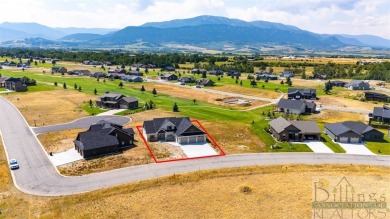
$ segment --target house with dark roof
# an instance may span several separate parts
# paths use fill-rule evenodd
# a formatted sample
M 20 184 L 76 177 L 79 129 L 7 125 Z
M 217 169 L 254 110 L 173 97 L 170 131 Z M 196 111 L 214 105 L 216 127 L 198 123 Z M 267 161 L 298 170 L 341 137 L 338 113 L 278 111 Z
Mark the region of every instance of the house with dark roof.
M 122 68 L 118 68 L 116 69 L 112 69 L 108 70 L 108 73 L 126 73 L 126 70 Z
M 167 80 L 169 81 L 174 80 L 178 80 L 178 76 L 174 74 L 168 73 L 164 73 L 166 74 L 162 74 L 158 77 L 162 80 Z
M 316 99 L 316 89 L 302 89 L 292 88 L 288 88 L 288 99 Z
M 173 117 L 168 117 L 166 118 L 154 118 L 153 120 L 145 121 L 143 125 L 143 136 L 149 141 L 174 141 L 180 144 L 184 144 L 202 142 L 206 142 L 206 133 L 196 126 L 190 121 L 188 117 L 179 117 L 181 118 Z
M 162 71 L 175 71 L 175 68 L 171 66 L 166 66 L 162 68 Z
M 211 79 L 204 78 L 200 78 L 202 79 L 199 79 L 195 82 L 197 82 L 197 85 L 206 86 L 213 86 L 215 85 L 215 81 L 214 83 Z
M 9 79 L 11 77 L 0 77 L 0 87 L 5 87 L 5 80 Z
M 219 76 L 217 75 L 222 75 L 225 73 L 221 70 L 211 70 L 207 73 L 210 75 L 214 75 Z
M 303 100 L 287 99 L 280 99 L 280 100 L 277 105 L 278 110 L 287 114 L 296 114 L 298 115 L 303 114 L 307 114 L 314 113 L 316 110 L 316 104 L 313 102 L 308 102 Z
M 332 86 L 343 87 L 347 84 L 346 82 L 337 80 L 334 80 L 330 82 Z
M 182 77 L 178 80 L 179 82 L 188 83 L 195 83 L 196 81 L 196 79 L 192 76 L 185 76 L 183 77 Z
M 341 122 L 330 124 L 326 124 L 324 127 L 324 132 L 332 139 L 336 142 L 347 143 L 359 143 L 363 141 L 383 141 L 384 134 L 381 132 L 366 124 L 361 122 L 350 121 Z
M 196 68 L 190 71 L 194 74 L 202 74 L 208 71 L 204 69 L 198 69 Z
M 295 76 L 294 72 L 290 71 L 284 71 L 280 73 L 279 76 L 279 77 L 286 78 L 290 78 Z
M 365 93 L 364 91 L 365 97 L 365 98 L 367 101 L 371 101 L 388 102 L 390 100 L 388 95 L 380 93 L 368 91 L 366 91 Z
M 121 79 L 128 82 L 143 82 L 143 78 L 142 78 L 138 76 L 126 76 Z
M 383 123 L 390 124 L 390 107 L 384 105 L 383 107 L 374 107 L 373 112 L 374 113 L 370 114 L 371 118 L 371 120 L 376 121 L 382 122 Z
M 121 94 L 112 93 L 108 93 L 101 96 L 96 99 L 96 105 L 103 108 L 122 109 L 133 109 L 138 108 L 138 99 L 134 97 L 127 97 Z
M 270 130 L 271 134 L 279 141 L 303 141 L 307 139 L 310 140 L 320 140 L 321 131 L 315 121 L 289 121 L 282 117 L 278 117 L 278 118 L 273 120 L 269 122 Z
M 64 67 L 58 66 L 54 66 L 56 67 L 52 67 L 52 73 L 66 73 L 67 71 L 68 70 Z
M 126 74 L 133 76 L 143 76 L 143 73 L 138 71 L 130 71 Z
M 103 72 L 95 72 L 90 75 L 92 77 L 98 78 L 102 78 L 107 77 L 107 73 Z
M 27 91 L 27 86 L 23 81 L 21 78 L 16 78 L 10 77 L 6 79 L 5 78 L 4 83 L 3 81 L 5 89 L 12 90 L 18 92 L 22 92 Z
M 238 77 L 236 76 L 241 76 L 241 73 L 235 70 L 230 70 L 226 73 L 227 76 Z
M 90 76 L 91 74 L 92 73 L 88 70 L 71 70 L 73 71 L 69 71 L 68 74 L 69 75 L 85 76 Z
M 123 126 L 105 121 L 106 120 L 102 120 L 97 123 L 91 126 L 88 130 L 84 132 L 80 132 L 74 142 L 75 148 L 84 158 L 89 158 L 117 152 L 121 148 L 133 145 L 134 139 L 134 132 L 132 128 L 123 129 Z
M 352 81 L 344 85 L 344 87 L 350 90 L 370 90 L 370 86 L 369 83 L 361 80 L 350 80 Z

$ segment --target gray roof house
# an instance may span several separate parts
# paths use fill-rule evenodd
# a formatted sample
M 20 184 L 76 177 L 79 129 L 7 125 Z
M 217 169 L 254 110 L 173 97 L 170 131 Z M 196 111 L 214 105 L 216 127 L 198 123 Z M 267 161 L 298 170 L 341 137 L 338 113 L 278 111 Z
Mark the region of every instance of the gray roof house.
M 272 134 L 277 140 L 282 141 L 303 141 L 306 139 L 310 139 L 318 140 L 320 139 L 321 131 L 315 121 L 289 121 L 282 117 L 278 117 L 278 118 L 273 120 L 269 122 L 270 130 Z
M 344 87 L 350 90 L 370 90 L 370 86 L 369 83 L 361 80 L 350 80 L 352 81 L 344 85 Z
M 5 87 L 5 80 L 9 79 L 11 77 L 0 77 L 0 87 Z
M 390 107 L 383 105 L 385 106 L 379 107 L 374 107 L 373 112 L 370 116 L 371 116 L 373 121 L 377 121 L 382 122 L 388 124 L 390 124 Z
M 181 77 L 178 81 L 180 82 L 187 83 L 195 83 L 196 81 L 196 79 L 192 76 L 185 76 Z
M 316 93 L 316 89 L 302 89 L 292 88 L 288 88 L 288 98 L 291 99 L 317 99 Z
M 287 99 L 280 99 L 280 100 L 277 105 L 278 110 L 287 114 L 296 114 L 298 115 L 308 113 L 308 114 L 313 113 L 315 112 L 316 108 L 316 104 L 313 102 L 308 102 L 303 100 Z
M 68 70 L 64 67 L 58 66 L 56 66 L 52 68 L 52 73 L 66 73 L 67 71 Z
M 9 77 L 3 81 L 5 89 L 10 90 L 12 90 L 18 92 L 23 92 L 28 90 L 27 85 L 23 83 L 22 79 L 21 78 L 17 78 Z
M 134 139 L 134 132 L 132 128 L 125 129 L 120 125 L 101 120 L 97 124 L 91 125 L 88 130 L 84 132 L 80 132 L 74 142 L 76 150 L 85 158 L 89 158 L 103 155 L 111 153 L 117 152 L 119 148 L 133 145 Z
M 383 141 L 384 134 L 381 132 L 366 124 L 361 122 L 349 121 L 336 123 L 324 125 L 324 132 L 332 139 L 336 142 L 347 143 L 359 143 L 363 141 Z
M 198 85 L 205 86 L 214 86 L 215 84 L 215 82 L 210 79 L 204 78 L 200 78 L 202 79 L 199 79 L 196 81 Z
M 174 74 L 170 73 L 164 73 L 166 74 L 161 74 L 159 77 L 159 79 L 164 80 L 169 80 L 167 81 L 172 80 L 178 80 L 178 76 Z
M 174 141 L 180 144 L 196 143 L 201 142 L 206 142 L 206 133 L 192 123 L 188 117 L 179 117 L 181 118 L 173 117 L 168 117 L 164 118 L 154 118 L 153 120 L 145 121 L 143 125 L 143 135 L 147 140 L 151 142 L 156 141 Z
M 103 108 L 123 109 L 133 109 L 138 108 L 138 99 L 134 97 L 127 97 L 121 94 L 112 93 L 108 93 L 101 96 L 96 99 L 96 105 Z

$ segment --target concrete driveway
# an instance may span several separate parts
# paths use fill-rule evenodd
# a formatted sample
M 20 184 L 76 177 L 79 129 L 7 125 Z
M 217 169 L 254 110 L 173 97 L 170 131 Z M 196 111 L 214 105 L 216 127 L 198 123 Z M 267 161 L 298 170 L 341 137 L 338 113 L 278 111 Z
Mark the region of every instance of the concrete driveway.
M 53 163 L 54 166 L 59 166 L 70 163 L 80 160 L 81 160 L 84 158 L 73 148 L 70 149 L 64 152 L 53 154 L 53 156 L 49 156 L 49 160 Z
M 173 142 L 169 142 L 169 144 L 171 144 L 175 146 L 179 146 L 181 148 L 188 158 L 200 157 L 217 155 L 219 154 L 212 148 L 212 146 L 207 143 L 198 143 L 184 144 L 180 144 Z
M 304 143 L 308 145 L 309 149 L 310 147 L 312 151 L 316 153 L 335 153 L 332 150 L 323 143 L 320 141 L 316 141 L 312 140 L 314 141 L 304 141 Z
M 376 155 L 370 151 L 370 150 L 365 147 L 364 143 L 338 143 L 346 152 L 348 154 L 369 155 Z

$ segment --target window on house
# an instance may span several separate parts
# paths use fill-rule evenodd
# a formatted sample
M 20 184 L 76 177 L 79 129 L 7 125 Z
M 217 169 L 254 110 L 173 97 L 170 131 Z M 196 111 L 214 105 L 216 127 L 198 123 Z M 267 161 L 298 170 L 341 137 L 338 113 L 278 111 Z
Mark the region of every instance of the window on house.
M 167 126 L 168 131 L 169 130 L 172 129 L 172 126 Z

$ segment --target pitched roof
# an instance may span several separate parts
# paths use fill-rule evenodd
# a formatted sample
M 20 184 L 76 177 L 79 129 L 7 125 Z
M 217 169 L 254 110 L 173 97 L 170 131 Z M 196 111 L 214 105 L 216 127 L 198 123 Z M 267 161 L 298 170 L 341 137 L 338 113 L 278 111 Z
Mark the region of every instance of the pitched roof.
M 125 97 L 120 100 L 123 100 L 127 102 L 127 103 L 138 102 L 138 99 L 134 97 Z
M 374 107 L 373 114 L 373 116 L 377 116 L 385 118 L 390 118 L 390 108 L 386 106 L 382 106 L 384 107 Z
M 278 118 L 273 120 L 269 122 L 269 124 L 273 129 L 279 133 L 285 130 L 285 128 L 286 128 L 292 124 L 284 118 L 282 117 L 278 117 Z
M 144 122 L 143 127 L 145 130 L 146 134 L 149 134 L 156 133 L 169 122 L 173 124 L 176 128 L 175 131 L 174 129 L 176 135 L 179 136 L 181 135 L 191 127 L 193 127 L 193 132 L 196 132 L 204 134 L 204 132 L 194 125 L 191 122 L 188 117 L 179 117 L 181 118 L 173 117 L 168 117 L 164 118 L 154 118 L 153 120 L 145 121 Z
M 280 100 L 277 105 L 278 108 L 282 108 L 297 109 L 301 109 L 305 107 L 305 101 L 301 100 L 285 99 L 280 99 Z
M 74 140 L 75 144 L 79 146 L 80 149 L 85 150 L 95 149 L 113 145 L 118 145 L 119 143 L 116 137 L 115 136 L 107 135 L 103 135 L 99 132 L 89 131 L 85 131 L 87 132 L 81 132 L 77 135 L 79 140 Z
M 5 81 L 11 77 L 0 77 L 0 83 L 4 82 Z
M 303 94 L 316 94 L 316 89 L 302 89 L 292 88 L 288 88 L 288 94 L 291 94 L 299 92 Z
M 281 117 L 277 117 L 279 118 L 273 120 L 269 122 L 269 124 L 276 132 L 280 133 L 286 129 L 287 127 L 291 126 L 291 125 L 300 130 L 301 133 L 321 133 L 321 131 L 315 121 L 287 121 L 285 118 Z
M 332 132 L 332 133 L 336 135 L 340 135 L 349 131 L 355 132 L 356 133 L 360 135 L 362 135 L 370 131 L 375 130 L 374 128 L 366 124 L 361 122 L 350 121 L 346 121 L 344 122 L 329 124 L 325 125 L 325 128 Z

